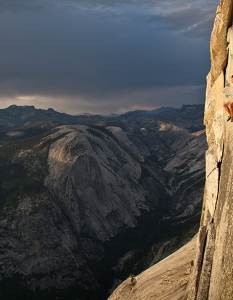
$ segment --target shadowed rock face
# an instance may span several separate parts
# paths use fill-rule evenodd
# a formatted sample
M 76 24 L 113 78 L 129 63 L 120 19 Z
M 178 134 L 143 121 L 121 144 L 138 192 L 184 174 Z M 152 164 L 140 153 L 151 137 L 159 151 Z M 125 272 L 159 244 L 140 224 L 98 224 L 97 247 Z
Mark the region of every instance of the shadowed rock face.
M 100 131 L 93 129 L 93 134 L 89 133 L 87 126 L 76 126 L 69 127 L 69 129 L 61 128 L 60 132 L 67 132 L 66 136 L 51 145 L 48 156 L 49 174 L 46 179 L 45 184 L 53 195 L 57 202 L 63 205 L 76 231 L 87 230 L 93 238 L 103 241 L 107 240 L 112 236 L 116 235 L 122 226 L 133 227 L 137 224 L 135 217 L 140 215 L 140 209 L 149 209 L 145 199 L 143 188 L 137 182 L 141 175 L 141 168 L 138 159 L 142 161 L 142 156 L 138 150 L 129 140 L 124 132 L 119 128 L 109 128 L 113 131 L 120 131 L 126 147 L 128 142 L 129 148 L 137 159 L 132 158 L 127 152 L 122 149 L 116 141 Z
M 1 166 L 0 183 L 1 200 L 0 205 L 0 270 L 2 287 L 6 286 L 7 278 L 13 277 L 14 285 L 26 286 L 33 290 L 40 288 L 46 300 L 55 295 L 46 293 L 52 287 L 61 290 L 75 288 L 69 295 L 77 295 L 82 299 L 92 299 L 97 292 L 110 287 L 114 278 L 117 280 L 125 277 L 127 265 L 137 263 L 150 249 L 151 245 L 156 244 L 143 263 L 145 267 L 156 262 L 177 247 L 172 239 L 181 233 L 180 229 L 184 222 L 191 222 L 195 216 L 199 216 L 203 190 L 204 166 L 204 155 L 206 148 L 205 131 L 190 131 L 184 126 L 179 126 L 178 121 L 185 113 L 184 109 L 174 117 L 174 123 L 165 122 L 166 114 L 161 115 L 161 120 L 152 118 L 138 121 L 121 121 L 125 130 L 116 126 L 108 126 L 112 121 L 107 120 L 102 126 L 72 125 L 57 126 L 56 122 L 43 123 L 32 125 L 9 131 L 1 131 L 0 162 Z M 193 111 L 194 116 L 202 110 L 197 106 Z M 106 299 L 106 293 L 98 295 L 98 299 Z M 170 228 L 174 229 L 172 235 L 166 232 Z M 21 135 L 13 133 L 21 131 Z M 30 296 L 21 295 L 26 299 Z M 185 119 L 181 124 L 187 124 Z M 192 127 L 192 122 L 187 125 Z

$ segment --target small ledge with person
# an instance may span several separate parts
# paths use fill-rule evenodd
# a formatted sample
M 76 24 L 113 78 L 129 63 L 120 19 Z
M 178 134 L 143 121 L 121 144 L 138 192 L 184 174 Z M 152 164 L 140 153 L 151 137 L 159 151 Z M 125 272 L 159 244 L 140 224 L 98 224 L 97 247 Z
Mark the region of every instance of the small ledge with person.
M 227 117 L 227 121 L 229 121 L 233 122 L 233 75 L 231 75 L 230 84 L 227 84 L 224 90 L 223 106 L 226 111 L 228 115 Z

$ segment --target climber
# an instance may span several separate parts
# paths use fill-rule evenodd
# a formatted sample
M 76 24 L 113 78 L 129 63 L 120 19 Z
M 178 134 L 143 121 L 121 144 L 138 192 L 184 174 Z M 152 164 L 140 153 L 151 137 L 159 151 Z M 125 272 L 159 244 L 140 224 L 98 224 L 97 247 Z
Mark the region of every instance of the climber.
M 224 89 L 224 101 L 223 106 L 227 113 L 228 114 L 227 121 L 231 120 L 232 123 L 233 121 L 233 74 L 231 77 L 231 82 L 230 86 L 228 83 Z

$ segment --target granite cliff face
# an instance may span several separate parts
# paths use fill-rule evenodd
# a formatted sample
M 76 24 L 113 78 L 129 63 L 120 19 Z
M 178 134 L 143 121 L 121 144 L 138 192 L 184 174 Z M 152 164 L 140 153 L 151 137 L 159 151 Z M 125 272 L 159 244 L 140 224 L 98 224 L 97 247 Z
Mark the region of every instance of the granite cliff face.
M 204 154 L 206 149 L 205 134 L 195 118 L 193 126 L 186 118 L 186 114 L 202 115 L 202 106 L 187 106 L 176 112 L 182 121 L 180 127 L 175 117 L 173 123 L 164 121 L 171 116 L 163 115 L 159 118 L 141 119 L 137 122 L 128 120 L 129 115 L 123 116 L 121 120 L 102 120 L 100 126 L 74 125 L 61 125 L 54 121 L 33 124 L 18 128 L 5 129 L 0 132 L 0 162 L 1 166 L 0 181 L 1 200 L 0 205 L 0 254 L 1 296 L 11 295 L 12 300 L 18 292 L 22 299 L 52 299 L 56 296 L 65 299 L 106 299 L 106 289 L 110 289 L 113 283 L 117 284 L 136 266 L 138 271 L 153 264 L 181 245 L 177 238 L 187 235 L 187 239 L 196 232 L 191 230 L 198 222 L 200 214 L 203 190 L 204 172 Z M 7 286 L 16 287 L 6 291 Z M 113 123 L 121 126 L 109 126 Z
M 233 50 L 233 32 L 232 28 L 233 14 L 233 4 L 231 0 L 222 0 L 218 7 L 210 44 L 211 52 L 211 69 L 207 79 L 206 105 L 205 108 L 205 120 L 208 145 L 208 149 L 206 157 L 206 179 L 204 200 L 202 216 L 198 238 L 193 280 L 192 280 L 188 299 L 194 299 L 229 300 L 233 298 L 232 256 L 233 237 L 232 218 L 232 156 L 232 123 L 226 123 L 226 114 L 223 109 L 222 105 L 223 101 L 223 90 L 225 85 L 230 82 L 230 78 L 233 73 L 233 62 L 232 58 Z

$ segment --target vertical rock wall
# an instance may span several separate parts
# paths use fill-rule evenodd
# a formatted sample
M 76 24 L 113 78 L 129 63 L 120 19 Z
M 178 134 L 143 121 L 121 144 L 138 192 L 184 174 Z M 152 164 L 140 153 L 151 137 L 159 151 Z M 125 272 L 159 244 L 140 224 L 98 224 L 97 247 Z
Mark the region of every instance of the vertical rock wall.
M 206 153 L 206 182 L 202 217 L 198 236 L 193 276 L 192 280 L 190 284 L 189 300 L 203 300 L 207 299 L 216 300 L 233 300 L 233 273 L 232 269 L 233 255 L 233 122 L 226 122 L 226 114 L 222 106 L 223 100 L 223 90 L 226 83 L 230 81 L 230 76 L 233 75 L 233 29 L 232 25 L 233 17 L 233 0 L 221 0 L 217 10 L 214 26 L 211 37 L 210 45 L 211 69 L 207 77 L 207 82 L 205 112 L 205 121 L 208 146 L 208 150 Z

